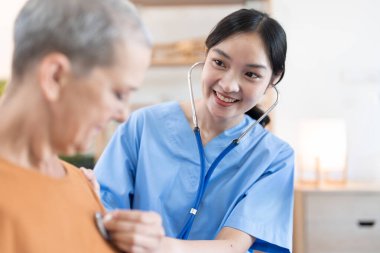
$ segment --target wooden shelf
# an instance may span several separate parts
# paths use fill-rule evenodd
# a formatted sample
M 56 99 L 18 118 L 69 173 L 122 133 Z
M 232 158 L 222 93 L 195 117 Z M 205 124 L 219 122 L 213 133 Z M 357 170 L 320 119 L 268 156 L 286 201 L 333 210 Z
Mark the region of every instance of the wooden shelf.
M 191 65 L 198 61 L 203 61 L 205 55 L 206 49 L 204 43 L 205 38 L 200 38 L 198 39 L 192 39 L 162 44 L 155 44 L 153 48 L 152 65 L 155 66 L 168 66 Z

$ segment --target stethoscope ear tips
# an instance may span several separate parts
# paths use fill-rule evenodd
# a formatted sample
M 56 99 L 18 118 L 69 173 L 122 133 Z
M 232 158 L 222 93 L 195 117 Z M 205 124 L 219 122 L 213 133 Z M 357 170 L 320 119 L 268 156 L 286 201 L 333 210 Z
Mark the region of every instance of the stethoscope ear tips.
M 101 212 L 96 212 L 94 218 L 95 216 L 95 222 L 98 229 L 98 230 L 102 236 L 105 240 L 110 240 L 110 236 L 107 231 L 104 225 L 103 220 L 103 216 Z

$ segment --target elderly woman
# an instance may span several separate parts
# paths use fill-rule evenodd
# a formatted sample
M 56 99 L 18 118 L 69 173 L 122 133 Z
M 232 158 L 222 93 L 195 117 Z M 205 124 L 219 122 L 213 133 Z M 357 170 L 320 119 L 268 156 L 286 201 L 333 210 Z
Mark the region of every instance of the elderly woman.
M 0 103 L 0 253 L 19 252 L 39 253 L 44 252 L 110 252 L 114 250 L 101 236 L 96 227 L 94 220 L 95 211 L 105 211 L 85 176 L 76 168 L 59 160 L 57 154 L 73 154 L 84 150 L 93 136 L 110 120 L 122 121 L 125 117 L 124 106 L 129 94 L 139 86 L 150 61 L 150 43 L 144 28 L 134 10 L 125 0 L 30 0 L 25 4 L 15 21 L 12 78 Z M 153 213 L 135 211 L 114 213 L 125 217 L 126 222 L 134 231 L 138 231 L 140 240 L 128 240 L 128 231 L 122 235 L 128 248 L 151 252 L 151 248 L 156 248 L 163 235 L 159 216 Z

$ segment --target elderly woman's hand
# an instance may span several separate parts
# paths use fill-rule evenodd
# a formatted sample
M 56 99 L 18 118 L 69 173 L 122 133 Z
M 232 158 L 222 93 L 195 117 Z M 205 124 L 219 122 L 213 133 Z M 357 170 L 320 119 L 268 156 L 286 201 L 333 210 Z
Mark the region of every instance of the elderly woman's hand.
M 103 219 L 104 225 L 110 236 L 111 241 L 120 249 L 129 253 L 148 253 L 160 251 L 161 244 L 165 236 L 161 218 L 157 213 L 134 210 L 117 210 L 106 214 Z

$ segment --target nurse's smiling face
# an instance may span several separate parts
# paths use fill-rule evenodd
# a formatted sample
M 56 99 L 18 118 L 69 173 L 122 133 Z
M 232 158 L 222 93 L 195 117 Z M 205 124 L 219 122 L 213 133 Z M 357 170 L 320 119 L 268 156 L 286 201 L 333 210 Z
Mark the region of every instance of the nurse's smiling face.
M 273 73 L 269 59 L 266 52 L 265 46 L 259 34 L 254 32 L 248 33 L 239 33 L 229 37 L 213 47 L 209 49 L 205 62 L 202 75 L 203 93 L 206 106 L 211 116 L 220 120 L 226 120 L 238 123 L 243 117 L 244 113 L 257 104 L 272 81 Z

